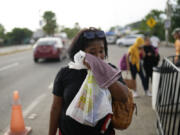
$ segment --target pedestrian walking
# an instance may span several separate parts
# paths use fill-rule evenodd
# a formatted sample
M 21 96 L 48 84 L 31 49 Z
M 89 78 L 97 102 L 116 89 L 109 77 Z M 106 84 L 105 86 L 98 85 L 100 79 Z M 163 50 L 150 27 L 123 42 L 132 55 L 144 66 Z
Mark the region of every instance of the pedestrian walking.
M 151 36 L 150 39 L 151 44 L 154 48 L 156 53 L 159 54 L 159 49 L 160 39 L 156 36 Z
M 133 45 L 128 49 L 127 60 L 127 64 L 128 70 L 130 70 L 132 77 L 133 81 L 137 82 L 136 81 L 136 74 L 138 73 L 140 77 L 145 93 L 147 92 L 148 88 L 147 84 L 145 80 L 145 75 L 143 71 L 143 68 L 141 62 L 141 58 L 140 54 L 141 56 L 143 52 L 142 50 L 144 42 L 143 38 L 139 37 L 138 37 Z M 134 97 L 138 97 L 138 94 L 136 89 L 134 89 L 133 95 Z
M 180 28 L 176 28 L 176 30 L 175 28 L 172 34 L 175 40 L 174 46 L 175 48 L 175 53 L 176 55 L 174 61 L 175 65 L 179 67 L 180 65 Z
M 66 111 L 72 101 L 78 92 L 87 74 L 87 69 L 79 69 L 81 70 L 72 69 L 67 66 L 62 68 L 61 68 L 56 77 L 54 82 L 53 95 L 53 101 L 51 109 L 50 118 L 49 135 L 56 135 L 57 128 L 60 130 L 59 134 L 66 135 L 115 135 L 114 129 L 111 122 L 106 128 L 107 119 L 107 116 L 98 121 L 98 123 L 93 127 L 82 124 L 68 116 L 66 116 Z M 88 54 L 95 56 L 99 61 L 103 60 L 103 62 L 108 55 L 108 50 L 106 38 L 104 32 L 95 28 L 90 28 L 88 29 L 84 29 L 79 32 L 74 39 L 71 45 L 69 53 L 71 61 L 74 61 L 74 55 L 81 50 Z M 127 86 L 123 84 L 123 79 L 121 75 L 118 82 L 116 81 L 108 87 L 111 94 L 112 98 L 120 101 L 124 103 L 127 101 L 127 96 L 128 90 Z M 90 65 L 84 61 L 84 65 L 91 70 Z M 105 72 L 101 78 L 108 76 L 108 72 Z M 104 69 L 104 65 L 99 65 L 100 67 L 98 69 Z M 105 129 L 104 133 L 100 132 L 102 128 Z M 97 70 L 94 67 L 93 69 L 93 70 Z M 104 64 L 107 66 L 110 64 Z
M 159 58 L 159 57 L 158 53 L 157 55 L 154 48 L 151 44 L 150 39 L 149 37 L 145 37 L 145 41 L 143 49 L 144 50 L 143 63 L 144 71 L 145 69 L 146 82 L 148 90 L 144 93 L 148 96 L 151 96 L 151 93 L 149 89 L 149 83 L 150 79 L 152 82 L 152 77 L 153 67 L 157 65 L 157 62 Z

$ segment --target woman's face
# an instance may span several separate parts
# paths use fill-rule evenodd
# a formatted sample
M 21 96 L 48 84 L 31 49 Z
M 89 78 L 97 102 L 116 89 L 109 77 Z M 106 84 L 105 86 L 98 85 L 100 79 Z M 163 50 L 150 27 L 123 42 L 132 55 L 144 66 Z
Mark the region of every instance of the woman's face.
M 93 41 L 89 43 L 87 48 L 84 50 L 85 52 L 95 56 L 101 59 L 105 59 L 105 53 L 104 44 L 103 40 L 97 40 Z

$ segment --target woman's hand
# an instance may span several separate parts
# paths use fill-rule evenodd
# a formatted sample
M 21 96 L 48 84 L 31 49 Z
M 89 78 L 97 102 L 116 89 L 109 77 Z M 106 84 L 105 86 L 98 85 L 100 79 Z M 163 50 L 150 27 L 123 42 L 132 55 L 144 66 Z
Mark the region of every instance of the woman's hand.
M 126 59 L 127 70 L 129 71 L 130 70 L 129 59 L 130 54 L 128 52 Z
M 91 69 L 89 64 L 85 61 L 85 60 L 84 58 L 83 64 L 89 69 Z
M 110 91 L 113 99 L 114 99 L 118 101 L 121 101 L 125 103 L 128 99 L 128 90 L 127 86 L 118 81 L 114 83 L 108 88 Z
M 130 71 L 130 66 L 128 62 L 127 66 L 127 70 Z

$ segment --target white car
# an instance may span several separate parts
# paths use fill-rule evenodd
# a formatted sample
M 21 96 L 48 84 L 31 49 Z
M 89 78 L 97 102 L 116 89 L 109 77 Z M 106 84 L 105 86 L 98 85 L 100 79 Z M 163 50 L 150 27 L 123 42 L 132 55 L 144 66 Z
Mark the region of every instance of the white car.
M 114 44 L 116 41 L 116 37 L 114 36 L 106 36 L 107 43 L 110 44 Z
M 142 34 L 134 34 L 132 35 L 128 35 L 124 37 L 120 38 L 116 41 L 116 44 L 120 46 L 122 45 L 123 46 L 129 46 L 133 45 L 138 37 L 144 37 L 144 35 Z

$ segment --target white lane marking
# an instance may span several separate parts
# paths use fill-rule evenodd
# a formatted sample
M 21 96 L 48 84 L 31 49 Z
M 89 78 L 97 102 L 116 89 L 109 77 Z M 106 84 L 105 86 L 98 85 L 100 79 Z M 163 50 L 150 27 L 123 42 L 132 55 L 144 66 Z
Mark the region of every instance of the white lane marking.
M 14 63 L 9 65 L 8 65 L 1 68 L 0 67 L 0 71 L 3 71 L 8 69 L 19 65 L 19 63 Z
M 27 118 L 31 120 L 32 120 L 36 118 L 38 116 L 36 115 L 38 114 L 34 113 L 32 114 Z
M 27 117 L 28 114 L 38 105 L 41 101 L 42 100 L 47 96 L 47 94 L 43 94 L 41 95 L 34 100 L 35 101 L 31 103 L 23 112 L 23 116 L 26 117 Z
M 53 86 L 53 82 L 49 84 L 51 85 L 48 86 L 48 88 L 52 90 Z

